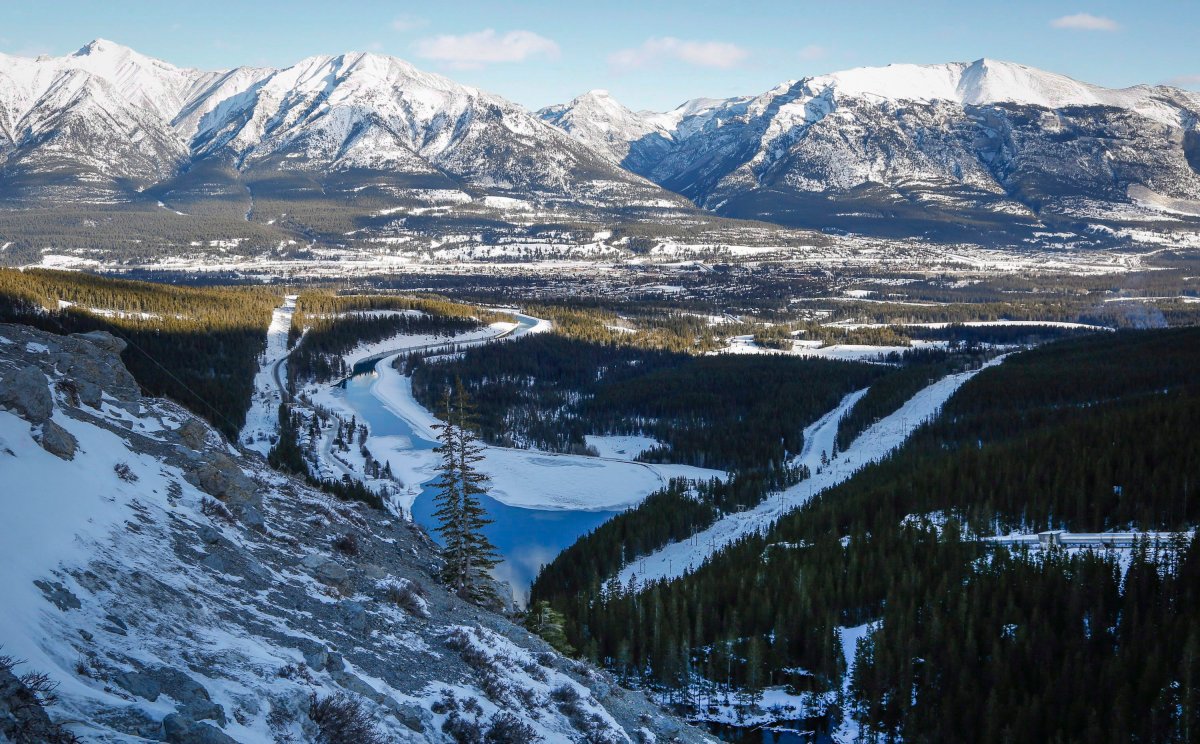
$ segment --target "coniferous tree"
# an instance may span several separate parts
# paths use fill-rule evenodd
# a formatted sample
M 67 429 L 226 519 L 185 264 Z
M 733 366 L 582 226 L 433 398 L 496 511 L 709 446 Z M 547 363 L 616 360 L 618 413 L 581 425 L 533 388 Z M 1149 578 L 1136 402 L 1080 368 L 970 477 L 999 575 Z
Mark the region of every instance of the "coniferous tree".
M 566 619 L 564 615 L 553 608 L 548 601 L 543 600 L 532 605 L 527 612 L 525 622 L 527 628 L 538 635 L 554 648 L 565 655 L 573 655 L 575 651 L 574 647 L 569 643 L 564 630 Z
M 437 530 L 444 540 L 443 554 L 445 561 L 441 574 L 442 581 L 461 597 L 477 603 L 493 601 L 496 595 L 485 574 L 499 562 L 496 549 L 482 531 L 490 522 L 478 497 L 486 494 L 487 476 L 476 469 L 477 463 L 482 460 L 482 448 L 468 427 L 471 407 L 461 384 L 452 398 L 448 390 L 443 397 L 444 423 L 437 424 L 439 446 L 434 451 L 440 456 L 439 479 L 434 485 L 438 490 L 434 515 L 439 521 Z

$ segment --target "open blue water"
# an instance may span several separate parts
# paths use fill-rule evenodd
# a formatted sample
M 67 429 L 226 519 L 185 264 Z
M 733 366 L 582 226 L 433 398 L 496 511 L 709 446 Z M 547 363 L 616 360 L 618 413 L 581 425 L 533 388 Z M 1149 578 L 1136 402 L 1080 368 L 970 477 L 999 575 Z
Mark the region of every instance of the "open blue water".
M 582 536 L 617 513 L 613 511 L 546 510 L 512 507 L 485 496 L 480 501 L 493 521 L 483 531 L 505 560 L 492 571 L 497 578 L 510 584 L 519 603 L 524 603 L 531 583 L 540 568 Z M 399 436 L 407 438 L 413 450 L 431 450 L 437 443 L 415 434 L 408 422 L 388 410 L 369 390 L 375 379 L 373 365 L 370 371 L 355 376 L 346 381 L 344 390 L 347 402 L 357 411 L 359 419 L 366 422 L 375 436 Z M 424 488 L 415 501 L 412 510 L 413 520 L 420 524 L 440 543 L 440 537 L 436 531 L 437 520 L 433 517 L 435 490 L 424 484 Z

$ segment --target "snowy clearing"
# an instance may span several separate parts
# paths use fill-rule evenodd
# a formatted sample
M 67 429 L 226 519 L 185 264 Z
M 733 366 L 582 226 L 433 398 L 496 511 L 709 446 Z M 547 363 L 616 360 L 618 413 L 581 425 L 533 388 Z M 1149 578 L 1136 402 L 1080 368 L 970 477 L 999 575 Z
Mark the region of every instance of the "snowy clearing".
M 589 447 L 594 447 L 600 457 L 633 459 L 646 450 L 663 445 L 659 441 L 651 437 L 636 435 L 585 435 L 585 442 Z
M 274 376 L 276 365 L 285 365 L 289 350 L 287 345 L 288 335 L 296 305 L 297 295 L 287 295 L 283 304 L 274 311 L 268 328 L 266 348 L 259 361 L 259 369 L 255 376 L 252 400 L 239 440 L 247 447 L 265 456 L 275 441 L 278 424 L 278 407 L 281 401 L 281 395 L 275 383 Z M 284 367 L 280 374 L 287 374 Z

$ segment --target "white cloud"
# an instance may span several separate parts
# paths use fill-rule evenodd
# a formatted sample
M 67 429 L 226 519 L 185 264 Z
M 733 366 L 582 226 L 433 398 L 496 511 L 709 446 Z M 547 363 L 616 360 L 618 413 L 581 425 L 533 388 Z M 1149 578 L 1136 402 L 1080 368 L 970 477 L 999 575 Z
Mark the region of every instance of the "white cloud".
M 428 24 L 426 19 L 410 15 L 400 15 L 393 19 L 390 26 L 397 31 L 404 32 L 420 28 Z
M 1200 74 L 1192 74 L 1188 75 L 1181 75 L 1173 78 L 1167 81 L 1167 85 L 1178 87 L 1200 87 Z
M 441 35 L 418 40 L 414 46 L 416 53 L 423 58 L 444 62 L 452 66 L 462 68 L 475 68 L 492 63 L 517 62 L 538 56 L 555 58 L 560 54 L 559 46 L 553 41 L 530 31 L 516 30 L 499 35 L 492 28 L 478 32 L 460 35 Z
M 619 50 L 608 56 L 609 64 L 620 70 L 631 70 L 646 67 L 668 59 L 678 60 L 690 64 L 703 67 L 726 68 L 734 67 L 748 56 L 747 50 L 729 42 L 683 40 L 672 37 L 649 38 L 638 47 Z
M 828 53 L 828 49 L 820 45 L 813 44 L 806 46 L 799 50 L 798 55 L 800 59 L 810 61 L 819 59 L 825 57 Z
M 1053 20 L 1049 23 L 1053 28 L 1094 31 L 1117 31 L 1120 27 L 1114 19 L 1082 12 L 1076 14 L 1063 16 Z

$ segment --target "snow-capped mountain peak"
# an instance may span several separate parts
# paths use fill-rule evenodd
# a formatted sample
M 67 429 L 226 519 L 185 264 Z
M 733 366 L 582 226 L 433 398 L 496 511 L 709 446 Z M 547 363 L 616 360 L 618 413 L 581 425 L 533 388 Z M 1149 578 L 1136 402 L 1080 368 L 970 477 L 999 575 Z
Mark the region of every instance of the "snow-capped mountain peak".
M 626 167 L 726 216 L 751 217 L 811 227 L 905 232 L 895 204 L 912 205 L 912 225 L 924 221 L 932 208 L 956 214 L 968 211 L 985 221 L 1012 223 L 1012 215 L 1032 215 L 1057 198 L 1065 200 L 1054 208 L 1075 213 L 1088 198 L 1127 203 L 1139 189 L 1188 204 L 1200 201 L 1200 174 L 1194 155 L 1200 131 L 1200 95 L 1166 87 L 1106 88 L 1016 63 L 985 58 L 974 61 L 927 65 L 905 64 L 858 68 L 785 82 L 759 95 L 718 100 L 696 99 L 664 113 L 632 112 L 603 105 L 605 98 L 589 93 L 566 105 L 542 110 L 542 117 Z M 860 199 L 851 192 L 857 188 L 876 189 L 882 202 L 856 203 L 842 222 L 832 217 L 826 199 Z
M 950 101 L 971 105 L 1010 103 L 1036 105 L 1051 109 L 1075 105 L 1111 105 L 1131 108 L 1145 92 L 1145 87 L 1114 90 L 1079 82 L 1066 76 L 1015 63 L 983 58 L 973 62 L 925 65 L 909 64 L 892 64 L 882 67 L 862 67 L 806 79 L 806 87 L 813 92 L 830 89 L 843 96 L 864 97 L 870 96 L 892 100 Z
M 161 180 L 182 174 L 202 159 L 233 165 L 239 171 L 261 167 L 275 170 L 332 173 L 357 168 L 386 172 L 389 178 L 462 179 L 486 189 L 535 188 L 549 194 L 575 193 L 587 183 L 626 184 L 635 192 L 656 192 L 648 200 L 671 199 L 657 188 L 611 164 L 596 166 L 602 158 L 524 109 L 500 97 L 420 69 L 405 60 L 380 54 L 359 52 L 308 57 L 286 68 L 243 68 L 210 72 L 177 67 L 104 39 L 96 39 L 68 56 L 33 58 L 0 55 L 0 167 L 19 163 L 33 189 L 22 194 L 36 198 L 48 187 L 78 199 L 127 199 Z M 72 182 L 59 186 L 64 154 L 92 170 L 86 185 Z M 68 106 L 74 112 L 69 129 L 59 125 Z M 52 133 L 58 142 L 52 151 L 44 147 L 44 136 Z

